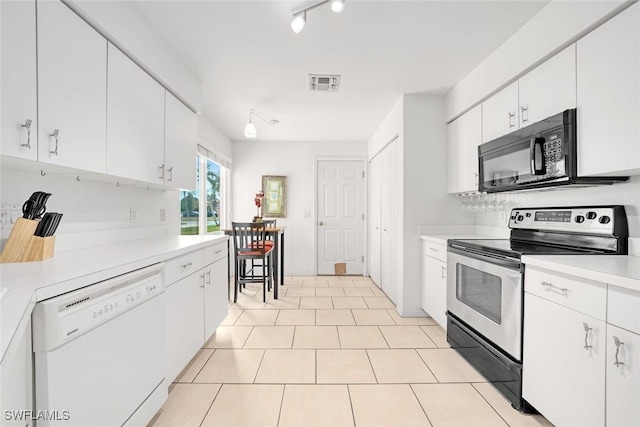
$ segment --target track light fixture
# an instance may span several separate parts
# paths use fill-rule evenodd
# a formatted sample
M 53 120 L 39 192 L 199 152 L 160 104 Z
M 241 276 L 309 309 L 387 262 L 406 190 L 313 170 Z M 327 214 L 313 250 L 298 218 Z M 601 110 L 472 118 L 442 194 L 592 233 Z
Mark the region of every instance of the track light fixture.
M 293 14 L 294 19 L 291 23 L 291 28 L 296 34 L 300 33 L 305 26 L 307 17 L 307 12 L 318 7 L 327 3 L 331 3 L 331 7 L 332 11 L 337 12 L 342 12 L 344 8 L 344 0 L 325 0 L 317 3 L 313 5 L 299 11 Z
M 245 127 L 244 132 L 244 136 L 247 138 L 253 139 L 257 137 L 257 131 L 255 126 L 252 121 L 252 116 L 256 116 L 271 126 L 273 126 L 279 123 L 279 121 L 274 119 L 269 120 L 264 117 L 259 113 L 250 108 L 250 113 L 249 120 Z

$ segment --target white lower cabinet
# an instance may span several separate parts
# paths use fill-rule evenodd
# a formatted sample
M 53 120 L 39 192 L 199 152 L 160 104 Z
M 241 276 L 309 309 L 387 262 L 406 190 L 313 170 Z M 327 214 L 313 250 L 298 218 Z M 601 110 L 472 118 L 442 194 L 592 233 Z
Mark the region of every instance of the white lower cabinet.
M 627 289 L 553 271 L 528 266 L 526 270 L 525 289 L 523 379 L 523 397 L 556 426 L 586 426 L 628 427 L 638 425 L 640 414 L 638 407 L 640 392 L 640 321 L 638 315 L 640 308 L 640 293 Z
M 640 335 L 608 324 L 606 345 L 607 349 L 606 380 L 606 427 L 625 427 L 638 425 L 640 418 L 640 410 L 638 406 L 640 402 Z
M 604 399 L 605 377 L 605 322 L 525 292 L 523 376 L 523 397 L 556 426 L 595 427 L 604 425 L 605 417 Z
M 203 344 L 204 330 L 203 290 L 204 280 L 200 270 L 187 277 L 167 287 L 166 291 L 167 311 L 167 357 L 168 365 L 167 378 L 169 382 L 173 381 Z
M 3 411 L 1 426 L 6 427 L 28 427 L 34 425 L 30 417 L 25 417 L 24 411 L 33 410 L 33 379 L 31 321 L 27 321 L 25 326 L 16 332 L 0 365 L 0 407 Z
M 446 246 L 441 244 L 437 244 L 423 240 L 422 249 L 422 296 L 421 305 L 424 311 L 434 319 L 441 326 L 446 330 L 446 273 Z
M 225 241 L 166 262 L 165 269 L 168 277 L 172 271 L 187 271 L 195 265 L 201 265 L 203 257 L 205 266 L 182 278 L 173 283 L 169 283 L 166 290 L 167 312 L 167 381 L 173 381 L 185 367 L 203 345 L 211 336 L 227 315 L 228 311 L 227 276 L 227 250 Z

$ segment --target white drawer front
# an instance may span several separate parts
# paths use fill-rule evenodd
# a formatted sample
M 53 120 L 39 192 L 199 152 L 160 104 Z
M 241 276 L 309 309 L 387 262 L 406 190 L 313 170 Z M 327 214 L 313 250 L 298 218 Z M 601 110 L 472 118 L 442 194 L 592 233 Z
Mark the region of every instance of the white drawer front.
M 175 282 L 203 268 L 204 264 L 203 259 L 203 250 L 198 250 L 170 260 L 165 263 L 165 273 L 167 286 L 168 285 Z
M 427 241 L 423 241 L 423 255 L 429 256 L 444 262 L 446 262 L 446 257 L 447 253 L 446 249 L 446 245 L 442 244 L 439 244 Z
M 606 317 L 607 302 L 607 286 L 603 283 L 529 266 L 525 270 L 525 291 L 551 301 L 604 321 Z
M 617 287 L 609 285 L 608 292 L 608 296 L 607 323 L 611 324 L 630 331 L 640 334 L 640 292 L 636 292 L 631 290 Z
M 227 256 L 227 243 L 226 241 L 204 248 L 204 265 L 208 265 L 223 258 Z

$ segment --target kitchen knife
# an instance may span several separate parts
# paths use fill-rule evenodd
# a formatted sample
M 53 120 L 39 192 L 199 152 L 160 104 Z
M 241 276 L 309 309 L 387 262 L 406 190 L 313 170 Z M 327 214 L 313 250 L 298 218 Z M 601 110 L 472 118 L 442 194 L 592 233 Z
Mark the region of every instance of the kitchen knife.
M 49 226 L 50 223 L 53 216 L 51 213 L 46 213 L 43 218 L 42 218 L 38 224 L 34 233 L 34 235 L 40 237 L 44 237 L 45 235 L 46 230 Z
M 63 215 L 63 214 L 58 213 L 54 213 L 53 221 L 49 231 L 47 234 L 47 237 L 52 236 L 54 235 L 58 227 L 60 222 Z

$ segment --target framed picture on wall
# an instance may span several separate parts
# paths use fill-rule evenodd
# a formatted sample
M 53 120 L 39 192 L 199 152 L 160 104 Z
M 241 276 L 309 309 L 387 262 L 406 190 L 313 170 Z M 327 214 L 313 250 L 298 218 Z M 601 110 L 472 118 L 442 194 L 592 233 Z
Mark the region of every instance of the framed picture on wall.
M 264 194 L 264 206 L 262 216 L 268 218 L 284 218 L 286 215 L 286 176 L 280 176 L 262 175 L 262 187 Z

